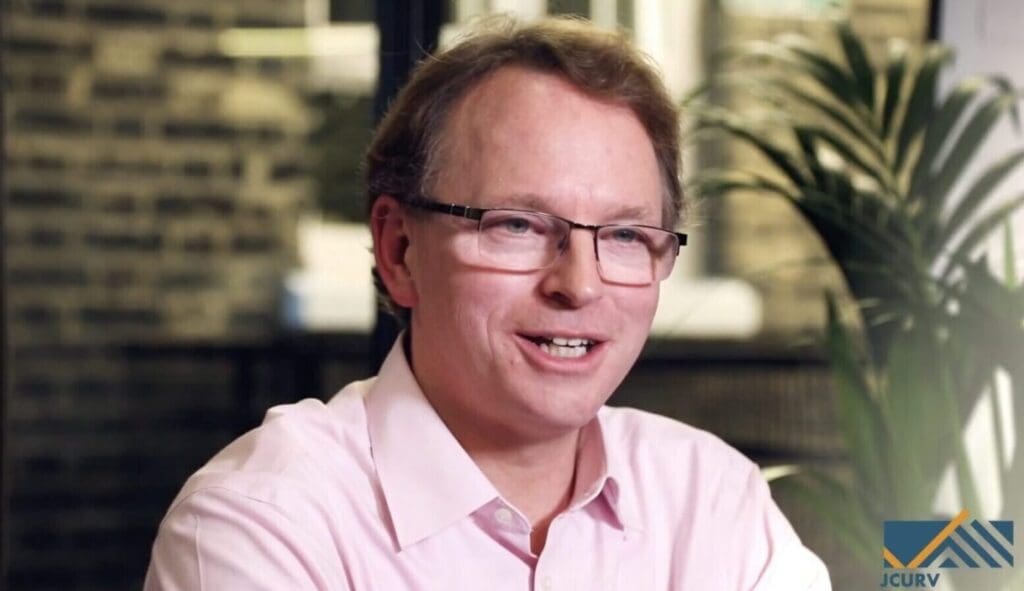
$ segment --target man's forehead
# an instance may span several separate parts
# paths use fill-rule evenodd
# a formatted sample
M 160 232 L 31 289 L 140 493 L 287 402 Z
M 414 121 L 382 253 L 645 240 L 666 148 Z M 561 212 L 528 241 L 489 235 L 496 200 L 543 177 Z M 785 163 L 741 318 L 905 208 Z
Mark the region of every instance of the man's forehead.
M 479 206 L 530 209 L 571 217 L 581 205 L 593 212 L 580 221 L 589 223 L 634 222 L 660 224 L 662 184 L 653 146 L 639 118 L 626 106 L 600 100 L 576 88 L 562 76 L 517 66 L 504 66 L 480 82 L 455 105 L 444 131 L 436 186 L 451 199 Z M 593 213 L 594 206 L 601 210 L 599 217 Z
M 493 129 L 496 121 L 541 114 L 554 109 L 563 108 L 571 110 L 585 104 L 590 108 L 606 109 L 610 113 L 630 112 L 627 107 L 600 99 L 579 88 L 562 75 L 509 64 L 498 69 L 470 88 L 453 108 L 452 119 L 473 124 L 483 130 Z
M 441 144 L 477 154 L 486 147 L 505 149 L 517 148 L 537 137 L 535 133 L 529 133 L 530 125 L 543 120 L 545 130 L 562 130 L 567 133 L 587 132 L 577 123 L 587 121 L 586 127 L 601 126 L 615 126 L 621 133 L 628 127 L 640 135 L 653 153 L 653 145 L 640 120 L 630 108 L 622 104 L 598 98 L 578 88 L 560 74 L 545 72 L 521 66 L 502 66 L 468 90 L 454 105 L 443 127 Z

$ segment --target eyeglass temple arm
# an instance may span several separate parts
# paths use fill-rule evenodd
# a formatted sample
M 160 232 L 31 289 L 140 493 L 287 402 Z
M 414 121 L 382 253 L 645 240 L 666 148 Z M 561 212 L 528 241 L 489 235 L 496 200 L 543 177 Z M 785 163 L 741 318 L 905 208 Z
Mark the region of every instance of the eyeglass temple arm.
M 404 200 L 408 204 L 423 209 L 443 213 L 457 217 L 479 220 L 486 210 L 462 205 L 447 203 L 443 203 L 417 197 L 410 197 Z

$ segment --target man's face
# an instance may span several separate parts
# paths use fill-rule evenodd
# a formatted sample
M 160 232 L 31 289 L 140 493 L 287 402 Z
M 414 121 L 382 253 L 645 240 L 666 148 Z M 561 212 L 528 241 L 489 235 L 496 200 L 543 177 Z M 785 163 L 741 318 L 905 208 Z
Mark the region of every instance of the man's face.
M 405 257 L 417 293 L 411 321 L 413 369 L 427 396 L 453 420 L 461 420 L 489 433 L 505 433 L 514 438 L 539 438 L 563 435 L 587 423 L 625 377 L 645 342 L 657 304 L 659 285 L 625 286 L 604 282 L 599 274 L 592 231 L 573 229 L 566 252 L 550 267 L 530 272 L 498 271 L 471 264 L 476 237 L 476 221 L 429 213 L 409 220 L 409 246 Z M 483 81 L 458 102 L 447 123 L 439 175 L 432 199 L 484 208 L 504 207 L 537 210 L 588 224 L 662 224 L 662 185 L 653 147 L 639 120 L 627 108 L 600 102 L 581 93 L 559 77 L 507 66 Z M 596 343 L 582 357 L 556 357 L 535 341 L 557 337 L 588 339 Z

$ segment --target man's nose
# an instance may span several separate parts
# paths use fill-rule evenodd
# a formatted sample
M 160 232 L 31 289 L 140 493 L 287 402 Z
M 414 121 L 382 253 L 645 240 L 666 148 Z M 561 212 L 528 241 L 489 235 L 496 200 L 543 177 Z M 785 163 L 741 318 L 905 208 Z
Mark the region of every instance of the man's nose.
M 593 234 L 585 230 L 570 231 L 564 252 L 545 272 L 541 287 L 544 295 L 556 301 L 561 305 L 570 308 L 580 308 L 599 299 L 603 294 L 604 285 L 600 275 Z

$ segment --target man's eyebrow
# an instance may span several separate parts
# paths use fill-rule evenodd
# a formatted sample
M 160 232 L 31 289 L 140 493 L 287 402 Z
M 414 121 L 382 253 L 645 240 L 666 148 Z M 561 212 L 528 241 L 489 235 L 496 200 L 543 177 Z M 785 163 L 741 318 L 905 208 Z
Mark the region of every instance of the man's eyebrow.
M 624 206 L 612 210 L 615 214 L 609 217 L 609 219 L 614 220 L 630 220 L 643 221 L 648 220 L 648 218 L 654 217 L 649 208 L 641 206 Z
M 523 194 L 515 194 L 507 195 L 497 200 L 497 207 L 505 207 L 517 209 L 533 210 L 552 214 L 543 199 L 537 195 L 532 193 L 525 193 Z
M 550 209 L 549 203 L 537 195 L 530 193 L 508 195 L 498 201 L 498 207 L 533 210 L 545 213 L 554 214 Z M 620 207 L 611 209 L 611 214 L 603 217 L 609 221 L 643 221 L 654 217 L 649 208 L 644 206 L 630 205 L 624 205 Z

